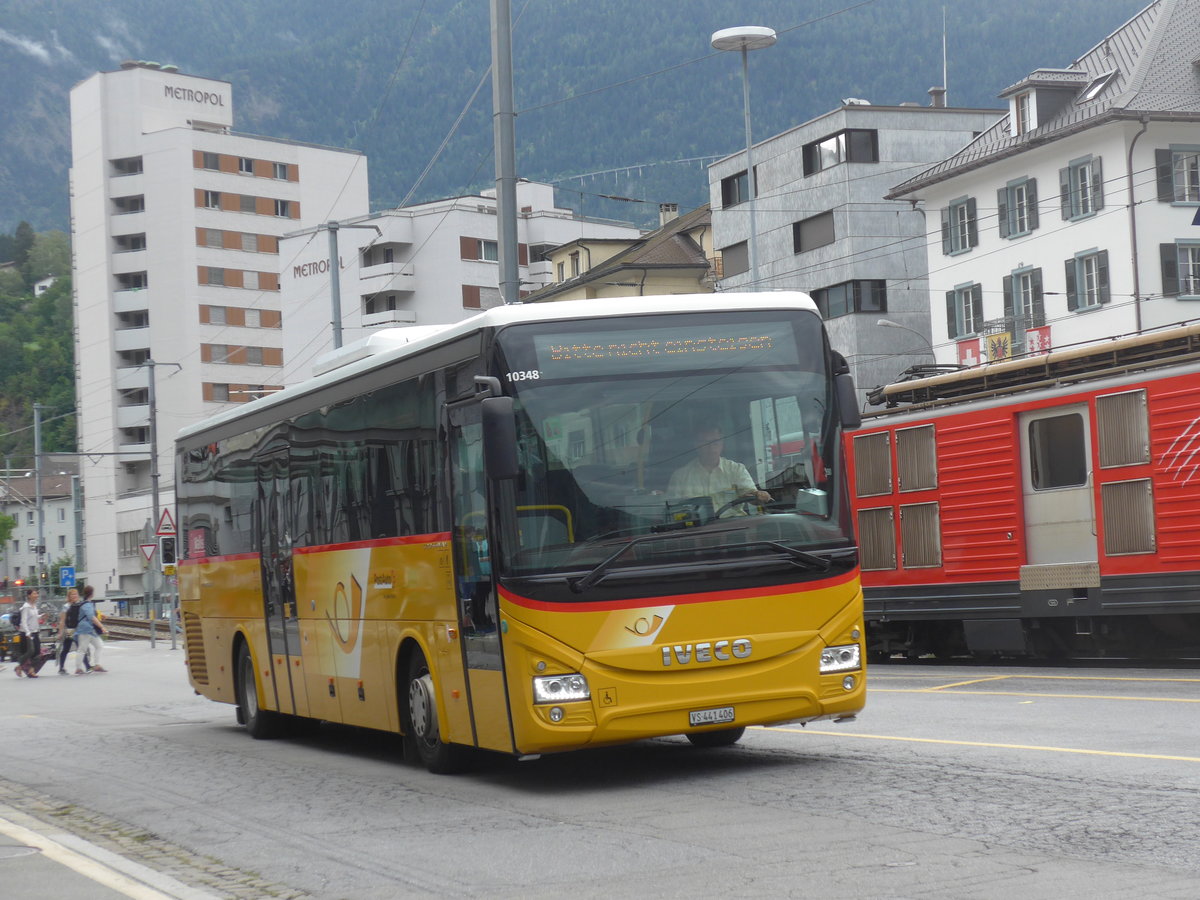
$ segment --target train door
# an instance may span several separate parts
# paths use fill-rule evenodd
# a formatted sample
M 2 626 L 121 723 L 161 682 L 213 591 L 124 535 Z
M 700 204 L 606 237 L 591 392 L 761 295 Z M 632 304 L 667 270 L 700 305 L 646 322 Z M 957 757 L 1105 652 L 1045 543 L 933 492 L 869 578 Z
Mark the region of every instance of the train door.
M 478 746 L 511 753 L 514 747 L 502 663 L 496 590 L 492 575 L 486 495 L 488 488 L 484 475 L 481 409 L 478 401 L 473 400 L 447 407 L 451 503 L 453 517 L 452 542 L 455 576 L 456 605 L 462 637 L 472 722 Z
M 285 448 L 262 454 L 257 460 L 258 492 L 255 517 L 256 543 L 260 551 L 261 582 L 273 687 L 278 711 L 285 713 L 304 715 L 308 709 L 302 675 L 297 664 L 301 656 L 292 556 L 288 453 Z
M 1096 563 L 1098 556 L 1097 532 L 1091 468 L 1090 427 L 1087 405 L 1079 404 L 1023 413 L 1018 416 L 1022 464 L 1027 563 L 1031 565 L 1048 565 L 1072 563 Z

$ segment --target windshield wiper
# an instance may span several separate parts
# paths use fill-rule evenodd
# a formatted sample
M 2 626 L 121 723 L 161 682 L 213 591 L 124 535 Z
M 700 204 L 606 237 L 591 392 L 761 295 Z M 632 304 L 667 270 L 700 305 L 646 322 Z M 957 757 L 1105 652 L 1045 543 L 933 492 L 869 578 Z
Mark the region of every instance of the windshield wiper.
M 599 562 L 592 570 L 574 582 L 569 582 L 570 589 L 576 593 L 582 593 L 594 586 L 600 581 L 615 562 L 631 548 L 641 543 L 677 540 L 680 535 L 673 533 L 647 535 L 633 539 L 623 544 L 607 557 Z M 706 536 L 723 533 L 746 530 L 745 526 L 737 528 L 722 529 L 715 531 L 705 531 Z

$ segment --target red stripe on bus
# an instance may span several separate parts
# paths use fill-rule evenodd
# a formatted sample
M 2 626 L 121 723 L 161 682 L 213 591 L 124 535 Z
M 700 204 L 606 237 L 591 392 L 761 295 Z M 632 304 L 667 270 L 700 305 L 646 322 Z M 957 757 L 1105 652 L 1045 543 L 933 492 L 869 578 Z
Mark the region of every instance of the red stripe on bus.
M 574 612 L 591 612 L 638 608 L 653 606 L 669 606 L 746 599 L 790 593 L 803 593 L 839 586 L 856 580 L 859 576 L 856 569 L 836 577 L 790 585 L 781 585 L 750 589 L 717 591 L 698 594 L 666 595 L 614 601 L 578 601 L 567 603 L 545 602 L 519 596 L 503 588 L 499 589 L 503 599 L 520 607 L 543 611 Z

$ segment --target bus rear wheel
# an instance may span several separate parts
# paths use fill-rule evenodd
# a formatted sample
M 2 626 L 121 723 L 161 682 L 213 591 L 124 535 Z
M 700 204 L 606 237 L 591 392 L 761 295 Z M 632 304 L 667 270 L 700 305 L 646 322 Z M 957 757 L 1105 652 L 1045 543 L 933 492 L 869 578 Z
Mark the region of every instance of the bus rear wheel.
M 437 701 L 433 680 L 424 656 L 417 650 L 409 661 L 405 688 L 403 692 L 405 736 L 406 746 L 415 752 L 416 758 L 433 774 L 451 774 L 462 770 L 466 763 L 466 748 L 442 741 L 438 724 Z
M 279 731 L 281 719 L 279 714 L 261 708 L 258 701 L 256 674 L 251 654 L 247 646 L 243 643 L 239 649 L 237 668 L 238 718 L 245 726 L 248 733 L 255 739 L 268 739 L 276 736 Z
M 720 748 L 734 745 L 743 737 L 746 727 L 736 727 L 734 728 L 711 731 L 689 733 L 685 736 L 694 746 L 702 748 Z

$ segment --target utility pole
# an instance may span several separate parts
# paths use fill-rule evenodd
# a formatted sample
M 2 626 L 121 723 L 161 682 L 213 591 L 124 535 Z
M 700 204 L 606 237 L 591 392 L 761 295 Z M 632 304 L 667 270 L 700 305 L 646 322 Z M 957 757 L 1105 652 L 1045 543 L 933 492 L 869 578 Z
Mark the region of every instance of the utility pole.
M 149 407 L 150 471 L 152 499 L 152 527 L 156 528 L 160 517 L 159 504 L 159 478 L 157 434 L 156 362 L 150 357 L 145 364 L 149 369 L 148 399 Z M 151 610 L 150 645 L 154 650 L 159 607 L 159 580 L 154 574 L 154 567 L 152 563 L 148 566 L 150 575 L 151 591 L 150 604 Z
M 38 573 L 35 583 L 39 590 L 43 590 L 42 579 L 45 570 L 44 565 L 45 547 L 44 524 L 44 512 L 42 490 L 41 410 L 48 408 L 40 403 L 34 402 L 34 443 L 35 465 L 35 489 L 37 524 L 38 532 L 36 557 Z
M 340 287 L 340 260 L 338 240 L 338 233 L 341 228 L 361 228 L 375 230 L 377 238 L 382 237 L 381 229 L 374 225 L 343 225 L 336 221 L 331 221 L 317 227 L 327 231 L 329 236 L 329 260 L 332 340 L 334 350 L 341 348 L 343 343 L 343 334 Z
M 499 284 L 502 301 L 506 304 L 520 304 L 520 286 L 516 205 L 516 181 L 511 19 L 509 0 L 491 0 L 493 106 L 497 196 Z

